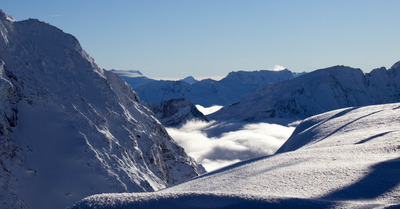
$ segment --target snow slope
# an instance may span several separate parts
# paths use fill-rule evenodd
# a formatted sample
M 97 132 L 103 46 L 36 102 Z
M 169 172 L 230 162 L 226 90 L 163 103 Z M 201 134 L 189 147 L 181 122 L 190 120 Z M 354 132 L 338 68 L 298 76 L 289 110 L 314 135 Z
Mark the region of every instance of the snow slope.
M 205 170 L 193 161 L 169 136 L 150 110 L 139 101 L 138 97 L 126 83 L 116 75 L 101 68 L 94 61 L 82 48 L 75 38 L 50 25 L 34 19 L 16 21 L 0 10 L 0 140 L 0 208 L 63 208 L 88 195 L 105 192 L 130 192 L 153 191 L 185 181 L 200 174 Z
M 72 209 L 103 208 L 184 208 L 188 209 L 195 208 L 385 208 L 399 208 L 400 204 L 400 103 L 340 109 L 311 117 L 303 121 L 296 129 L 290 138 L 275 155 L 243 162 L 206 174 L 195 179 L 167 189 L 152 193 L 134 194 L 101 194 L 88 197 L 77 203 Z
M 231 72 L 226 77 L 219 81 L 208 79 L 197 81 L 190 77 L 177 81 L 165 81 L 167 80 L 154 81 L 156 80 L 143 82 L 144 77 L 137 77 L 133 78 L 128 76 L 123 73 L 118 73 L 139 95 L 142 100 L 150 104 L 160 104 L 161 102 L 175 98 L 184 98 L 190 101 L 194 104 L 199 104 L 206 107 L 217 105 L 226 105 L 240 101 L 259 88 L 269 83 L 277 82 L 293 78 L 296 74 L 286 69 L 281 71 L 271 71 L 265 70 L 248 72 L 244 71 Z
M 396 64 L 388 70 L 384 68 L 377 69 L 366 75 L 359 69 L 343 66 L 336 66 L 311 72 L 295 78 L 277 83 L 267 85 L 240 102 L 225 107 L 218 111 L 207 118 L 223 121 L 229 120 L 248 121 L 262 121 L 269 118 L 286 118 L 301 119 L 332 110 L 342 108 L 354 106 L 361 106 L 377 104 L 381 104 L 400 101 L 400 65 Z

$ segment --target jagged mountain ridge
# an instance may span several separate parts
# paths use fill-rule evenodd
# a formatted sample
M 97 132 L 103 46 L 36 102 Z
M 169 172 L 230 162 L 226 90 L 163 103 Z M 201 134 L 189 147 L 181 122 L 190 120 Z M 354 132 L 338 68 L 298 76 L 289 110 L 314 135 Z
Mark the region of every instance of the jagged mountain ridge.
M 198 165 L 172 140 L 153 114 L 138 98 L 137 94 L 118 76 L 99 67 L 95 62 L 81 47 L 76 38 L 46 23 L 34 19 L 16 21 L 0 10 L 0 106 L 0 171 L 1 181 L 0 192 L 0 208 L 63 208 L 84 197 L 91 194 L 109 192 L 127 192 L 154 191 L 184 181 L 204 172 L 202 166 Z
M 336 109 L 354 106 L 360 106 L 398 102 L 400 101 L 400 67 L 397 63 L 388 70 L 385 68 L 379 68 L 365 74 L 359 69 L 343 66 L 336 66 L 307 73 L 307 74 L 289 80 L 267 85 L 240 102 L 225 107 L 207 118 L 219 120 L 260 121 L 272 118 L 282 118 L 303 119 L 310 116 Z
M 219 81 L 208 79 L 195 82 L 195 81 L 188 82 L 183 80 L 176 81 L 156 80 L 149 80 L 147 77 L 144 83 L 144 77 L 137 77 L 133 78 L 125 75 L 124 71 L 119 72 L 114 71 L 119 75 L 136 91 L 141 99 L 142 100 L 150 104 L 159 104 L 167 100 L 175 98 L 184 98 L 190 101 L 194 104 L 199 104 L 206 107 L 214 105 L 227 105 L 241 100 L 259 88 L 269 83 L 278 82 L 290 79 L 298 75 L 286 69 L 281 71 L 271 71 L 265 70 L 248 72 L 244 71 L 231 72 L 226 77 Z

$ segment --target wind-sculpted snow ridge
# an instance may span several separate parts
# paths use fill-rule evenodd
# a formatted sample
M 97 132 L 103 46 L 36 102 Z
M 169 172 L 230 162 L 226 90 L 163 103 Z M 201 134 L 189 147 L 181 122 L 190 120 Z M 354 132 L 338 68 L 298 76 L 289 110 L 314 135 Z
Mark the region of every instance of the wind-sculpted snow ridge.
M 365 74 L 359 69 L 343 66 L 336 66 L 311 72 L 292 79 L 268 85 L 260 89 L 245 99 L 239 102 L 225 107 L 208 117 L 211 120 L 225 121 L 230 120 L 255 122 L 267 120 L 273 118 L 284 118 L 303 119 L 307 117 L 336 109 L 355 106 L 362 106 L 387 103 L 400 102 L 400 65 L 395 65 L 388 70 L 381 68 L 371 71 L 371 73 Z
M 153 191 L 182 182 L 197 176 L 205 170 L 196 163 L 170 137 L 148 108 L 139 101 L 138 97 L 126 83 L 116 75 L 101 68 L 94 61 L 81 47 L 77 39 L 50 25 L 34 19 L 16 21 L 0 10 L 0 154 L 0 208 L 64 208 L 84 197 L 92 194 L 108 192 L 134 192 Z
M 139 194 L 107 194 L 91 196 L 75 204 L 74 209 L 103 208 L 183 208 L 187 209 L 202 208 L 393 208 L 400 207 L 400 127 L 400 103 L 341 109 L 308 118 L 301 123 L 290 138 L 275 155 L 242 162 L 204 175 L 176 186 L 153 193 Z

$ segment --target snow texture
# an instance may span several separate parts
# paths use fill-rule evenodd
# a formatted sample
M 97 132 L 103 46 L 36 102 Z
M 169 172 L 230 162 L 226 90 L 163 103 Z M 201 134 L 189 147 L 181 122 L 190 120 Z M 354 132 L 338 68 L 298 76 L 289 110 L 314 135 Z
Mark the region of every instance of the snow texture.
M 296 129 L 290 138 L 275 155 L 251 160 L 243 162 L 209 173 L 192 180 L 170 188 L 153 193 L 135 194 L 104 194 L 87 197 L 73 206 L 72 209 L 105 208 L 121 209 L 125 208 L 284 208 L 400 208 L 400 134 L 400 103 L 340 109 L 311 117 L 303 121 Z
M 364 74 L 361 70 L 344 66 L 336 66 L 311 72 L 292 79 L 273 84 L 267 85 L 240 102 L 226 106 L 219 111 L 211 115 L 207 116 L 210 120 L 225 121 L 229 120 L 248 121 L 252 122 L 263 121 L 270 118 L 282 118 L 303 119 L 307 117 L 336 109 L 348 107 L 400 102 L 400 65 L 396 64 L 388 70 L 384 68 L 375 69 L 370 73 Z
M 171 138 L 149 109 L 140 102 L 136 93 L 118 76 L 99 67 L 91 57 L 82 49 L 76 38 L 50 25 L 34 19 L 16 21 L 0 10 L 0 154 L 0 208 L 64 208 L 84 197 L 92 194 L 108 192 L 138 192 L 158 190 L 190 179 L 205 171 L 195 163 Z

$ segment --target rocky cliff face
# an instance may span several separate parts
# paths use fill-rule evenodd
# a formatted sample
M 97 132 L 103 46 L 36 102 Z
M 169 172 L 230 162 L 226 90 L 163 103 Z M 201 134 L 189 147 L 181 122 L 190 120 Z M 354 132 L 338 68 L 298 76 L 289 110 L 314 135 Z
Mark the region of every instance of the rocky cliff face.
M 192 178 L 205 171 L 201 166 L 196 164 L 169 136 L 163 127 L 127 84 L 116 75 L 101 68 L 94 61 L 82 48 L 75 38 L 48 24 L 32 19 L 21 21 L 16 21 L 0 10 L 0 150 L 0 208 L 63 208 L 84 197 L 91 194 L 109 192 L 131 192 L 154 191 Z

